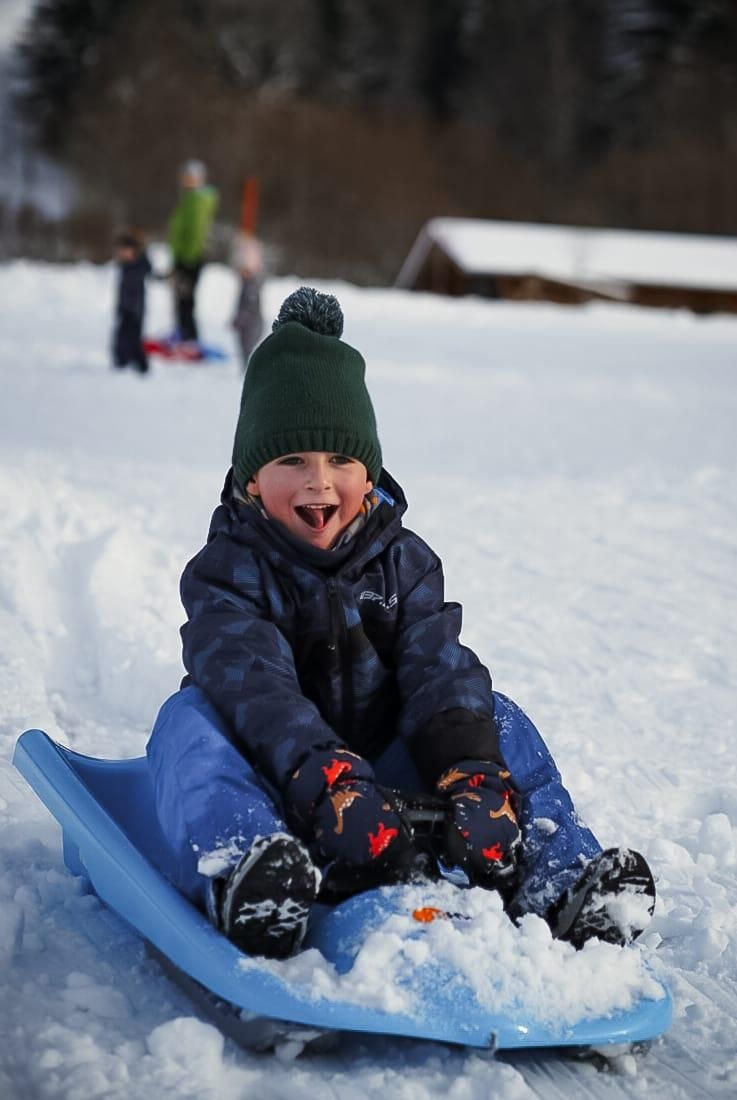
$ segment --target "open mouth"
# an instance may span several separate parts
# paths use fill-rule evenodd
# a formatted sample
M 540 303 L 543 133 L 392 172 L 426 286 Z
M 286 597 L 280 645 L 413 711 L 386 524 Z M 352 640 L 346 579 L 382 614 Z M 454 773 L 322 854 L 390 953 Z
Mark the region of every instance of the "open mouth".
M 328 504 L 311 504 L 307 505 L 296 506 L 295 510 L 297 514 L 308 526 L 317 531 L 323 530 L 329 521 L 338 509 L 338 505 Z

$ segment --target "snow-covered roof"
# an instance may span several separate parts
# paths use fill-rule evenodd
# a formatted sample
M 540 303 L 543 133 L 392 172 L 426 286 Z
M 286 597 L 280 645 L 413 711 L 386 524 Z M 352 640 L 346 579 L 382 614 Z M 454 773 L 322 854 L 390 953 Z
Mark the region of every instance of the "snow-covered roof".
M 436 243 L 465 272 L 470 275 L 491 274 L 530 275 L 573 284 L 632 284 L 737 290 L 737 238 L 654 232 L 644 232 L 454 218 L 434 218 L 424 226 L 404 264 L 397 281 L 400 286 L 410 286 L 432 244 Z

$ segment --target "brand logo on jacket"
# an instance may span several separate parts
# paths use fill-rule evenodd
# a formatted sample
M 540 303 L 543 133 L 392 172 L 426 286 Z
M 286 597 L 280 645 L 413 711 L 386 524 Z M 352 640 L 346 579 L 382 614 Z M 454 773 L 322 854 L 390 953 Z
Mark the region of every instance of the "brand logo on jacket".
M 386 598 L 382 594 L 369 590 L 363 590 L 358 597 L 359 601 L 368 601 L 379 604 L 384 610 L 389 611 L 397 605 L 398 601 L 396 592 Z

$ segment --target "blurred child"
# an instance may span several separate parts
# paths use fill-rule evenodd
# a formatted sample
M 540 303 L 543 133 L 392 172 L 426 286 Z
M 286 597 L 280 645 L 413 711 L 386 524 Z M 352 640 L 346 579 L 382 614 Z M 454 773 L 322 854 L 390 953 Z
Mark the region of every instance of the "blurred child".
M 232 324 L 239 342 L 244 372 L 247 367 L 251 353 L 261 337 L 263 329 L 263 319 L 261 309 L 261 291 L 263 279 L 263 248 L 257 238 L 247 233 L 240 233 L 236 241 L 233 258 L 233 263 L 239 275 L 239 293 Z
M 168 242 L 172 254 L 174 302 L 177 339 L 183 342 L 198 342 L 198 328 L 195 316 L 195 302 L 196 290 L 205 261 L 207 240 L 218 205 L 219 199 L 217 190 L 207 183 L 207 169 L 201 161 L 191 160 L 183 165 L 180 175 L 180 189 L 178 201 L 169 221 Z
M 145 282 L 152 269 L 144 247 L 142 235 L 137 231 L 131 230 L 119 234 L 115 240 L 115 257 L 119 270 L 119 275 L 113 343 L 113 363 L 116 368 L 132 367 L 142 373 L 149 371 L 148 359 L 143 346 L 142 334 L 145 304 Z

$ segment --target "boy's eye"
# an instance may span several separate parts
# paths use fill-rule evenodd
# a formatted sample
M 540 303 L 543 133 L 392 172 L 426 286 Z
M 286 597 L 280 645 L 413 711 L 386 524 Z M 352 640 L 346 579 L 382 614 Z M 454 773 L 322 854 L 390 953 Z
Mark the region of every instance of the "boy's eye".
M 305 464 L 305 458 L 297 453 L 293 455 L 287 455 L 275 460 L 277 465 L 284 466 L 300 466 Z M 329 457 L 330 464 L 341 465 L 353 464 L 355 460 L 350 457 L 340 454 L 334 454 Z

